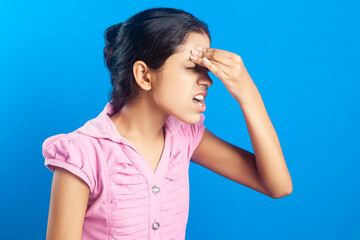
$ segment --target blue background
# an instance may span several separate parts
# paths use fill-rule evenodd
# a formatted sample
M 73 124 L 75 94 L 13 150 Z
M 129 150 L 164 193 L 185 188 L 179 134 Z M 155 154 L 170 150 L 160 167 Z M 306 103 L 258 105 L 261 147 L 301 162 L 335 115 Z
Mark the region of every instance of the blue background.
M 248 71 L 259 90 L 276 131 L 293 181 L 294 190 L 291 195 L 278 199 L 273 199 L 214 173 L 194 163 L 190 164 L 190 210 L 186 239 L 355 239 L 360 239 L 359 142 L 359 136 L 360 24 L 360 1 L 181 1 L 135 1 L 130 3 L 122 1 L 42 1 L 1 1 L 0 6 L 0 94 L 1 112 L 0 125 L 1 167 L 0 230 L 2 239 L 45 239 L 52 177 L 52 173 L 44 165 L 41 147 L 44 140 L 51 135 L 71 132 L 99 114 L 107 102 L 111 88 L 109 74 L 104 65 L 102 52 L 104 44 L 103 35 L 105 29 L 112 24 L 124 21 L 132 15 L 149 7 L 174 7 L 188 11 L 208 24 L 213 40 L 211 47 L 234 52 L 241 56 Z M 208 129 L 223 139 L 248 150 L 253 150 L 241 109 L 218 78 L 213 75 L 214 85 L 209 88 L 205 124 Z

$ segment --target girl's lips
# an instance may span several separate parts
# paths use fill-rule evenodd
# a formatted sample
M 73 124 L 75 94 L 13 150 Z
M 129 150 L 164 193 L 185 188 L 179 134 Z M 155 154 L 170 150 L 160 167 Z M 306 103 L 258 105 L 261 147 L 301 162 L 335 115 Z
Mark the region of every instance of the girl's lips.
M 195 100 L 193 100 L 193 102 L 199 111 L 204 112 L 206 110 L 206 106 L 204 100 L 202 100 L 198 102 Z
M 204 100 L 207 95 L 207 91 L 201 91 L 203 92 L 199 92 L 193 96 L 193 98 L 198 95 L 202 95 L 204 98 Z
M 195 105 L 199 111 L 203 112 L 206 110 L 205 99 L 206 95 L 207 97 L 207 91 L 201 91 L 194 95 L 193 99 L 192 100 Z M 201 95 L 203 96 L 203 100 L 194 100 L 195 96 L 199 96 L 197 95 Z

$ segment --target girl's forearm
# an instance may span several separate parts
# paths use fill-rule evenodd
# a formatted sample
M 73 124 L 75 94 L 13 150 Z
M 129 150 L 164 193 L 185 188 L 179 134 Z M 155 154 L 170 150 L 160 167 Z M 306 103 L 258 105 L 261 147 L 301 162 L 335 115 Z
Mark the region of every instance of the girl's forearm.
M 247 98 L 237 99 L 242 110 L 245 120 L 254 151 L 258 173 L 261 180 L 268 192 L 272 194 L 274 198 L 282 197 L 288 195 L 292 192 L 292 182 L 282 151 L 281 146 L 274 128 L 268 115 L 260 94 L 255 84 L 251 89 Z

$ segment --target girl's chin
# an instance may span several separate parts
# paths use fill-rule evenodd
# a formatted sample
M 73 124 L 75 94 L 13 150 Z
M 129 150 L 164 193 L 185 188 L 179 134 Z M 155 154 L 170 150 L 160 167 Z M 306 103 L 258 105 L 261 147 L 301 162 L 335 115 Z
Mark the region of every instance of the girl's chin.
M 199 122 L 201 117 L 201 113 L 203 112 L 198 111 L 194 111 L 193 109 L 190 111 L 184 111 L 180 112 L 168 111 L 169 116 L 170 115 L 172 115 L 175 117 L 179 120 L 186 123 L 190 124 L 194 124 Z M 173 107 L 172 109 L 174 109 Z
M 199 122 L 200 121 L 201 113 L 195 113 L 197 114 L 192 114 L 194 115 L 187 117 L 189 118 L 182 118 L 180 119 L 179 117 L 179 121 L 180 120 L 186 123 L 190 124 L 194 124 Z

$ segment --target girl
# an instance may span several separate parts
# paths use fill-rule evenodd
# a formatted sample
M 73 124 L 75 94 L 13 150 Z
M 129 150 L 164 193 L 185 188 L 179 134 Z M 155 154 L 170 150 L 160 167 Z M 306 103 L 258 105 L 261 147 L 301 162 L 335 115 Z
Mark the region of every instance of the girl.
M 164 8 L 154 8 L 140 12 L 124 22 L 109 27 L 105 32 L 104 56 L 111 75 L 112 90 L 111 99 L 100 114 L 73 132 L 50 137 L 43 142 L 43 153 L 46 166 L 54 172 L 52 186 L 46 239 L 184 239 L 189 209 L 189 193 L 188 170 L 190 160 L 229 179 L 274 198 L 284 197 L 292 192 L 292 183 L 276 133 L 267 114 L 260 95 L 245 67 L 240 56 L 224 50 L 210 48 L 210 36 L 207 25 L 188 13 L 178 9 Z M 212 84 L 208 71 L 217 76 L 240 105 L 244 115 L 255 154 L 224 141 L 213 134 L 204 126 L 205 99 L 209 88 Z

